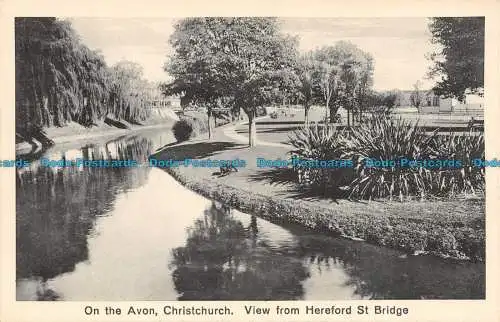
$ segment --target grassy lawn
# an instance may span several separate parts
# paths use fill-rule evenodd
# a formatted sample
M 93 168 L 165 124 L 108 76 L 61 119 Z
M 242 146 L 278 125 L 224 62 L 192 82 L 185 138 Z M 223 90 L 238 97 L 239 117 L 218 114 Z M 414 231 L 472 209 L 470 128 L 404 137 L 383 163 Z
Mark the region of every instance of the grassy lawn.
M 238 158 L 247 161 L 247 166 L 226 176 L 219 176 L 219 168 L 182 168 L 164 169 L 189 188 L 205 196 L 225 203 L 242 211 L 252 213 L 276 222 L 285 221 L 299 224 L 310 229 L 354 239 L 361 239 L 373 243 L 403 250 L 409 253 L 432 253 L 444 256 L 484 260 L 484 222 L 485 206 L 484 199 L 476 199 L 396 202 L 389 201 L 356 202 L 343 199 L 320 198 L 306 190 L 302 190 L 294 183 L 292 173 L 286 169 L 259 169 L 256 165 L 256 158 L 261 157 L 269 159 L 285 158 L 288 152 L 286 148 L 263 146 L 249 148 L 245 145 L 235 143 L 218 129 L 212 141 L 198 139 L 166 147 L 151 157 L 157 159 L 173 159 L 178 160 L 189 158 L 226 160 Z M 258 139 L 265 140 L 265 132 L 261 132 Z

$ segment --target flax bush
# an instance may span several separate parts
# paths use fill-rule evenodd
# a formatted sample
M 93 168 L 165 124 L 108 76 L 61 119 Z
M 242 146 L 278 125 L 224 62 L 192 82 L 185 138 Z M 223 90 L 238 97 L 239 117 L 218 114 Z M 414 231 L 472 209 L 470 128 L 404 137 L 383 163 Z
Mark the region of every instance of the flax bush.
M 391 119 L 384 116 L 376 116 L 364 123 L 347 130 L 338 130 L 334 127 L 322 126 L 303 127 L 292 134 L 289 141 L 294 148 L 292 155 L 305 159 L 348 159 L 353 161 L 353 169 L 321 169 L 299 168 L 295 169 L 300 182 L 316 187 L 338 188 L 345 184 L 350 197 L 354 199 L 396 198 L 400 200 L 417 197 L 421 199 L 432 197 L 455 196 L 459 194 L 470 194 L 483 193 L 485 184 L 484 168 L 476 167 L 471 163 L 473 159 L 484 159 L 484 135 L 471 132 L 463 135 L 437 135 L 437 132 L 427 133 L 419 124 L 401 119 Z M 410 166 L 399 163 L 403 159 L 423 161 L 423 160 L 458 161 L 462 164 L 455 163 L 456 167 L 445 166 L 439 167 Z M 368 161 L 384 162 L 391 159 L 394 163 L 371 167 Z
M 292 158 L 298 158 L 304 160 L 342 160 L 343 154 L 341 147 L 348 132 L 342 130 L 338 130 L 332 126 L 323 126 L 313 125 L 303 127 L 293 132 L 289 139 L 290 143 L 295 149 L 290 152 Z M 352 169 L 346 168 L 315 168 L 300 166 L 293 167 L 299 179 L 299 183 L 311 186 L 314 188 L 322 188 L 323 192 L 332 188 L 336 188 L 349 183 L 352 178 Z
M 485 159 L 485 147 L 484 134 L 471 131 L 462 135 L 458 135 L 454 134 L 435 137 L 433 141 L 435 157 L 439 159 L 450 159 L 460 161 L 463 166 L 458 168 L 444 168 L 434 172 L 429 179 L 430 189 L 434 195 L 446 195 L 453 196 L 459 194 L 472 194 L 483 193 L 485 189 L 485 169 L 481 167 L 477 167 L 472 164 L 473 159 Z
M 397 163 L 404 158 L 410 160 L 422 160 L 429 159 L 432 155 L 432 143 L 435 137 L 435 133 L 428 135 L 423 128 L 418 126 L 418 123 L 413 123 L 400 119 L 391 119 L 382 116 L 373 118 L 357 127 L 353 128 L 349 139 L 345 141 L 343 148 L 346 155 L 355 159 L 355 178 L 350 185 L 350 196 L 356 198 L 366 198 L 397 197 L 402 201 L 404 197 L 413 196 L 419 196 L 423 198 L 427 193 L 427 185 L 426 180 L 430 175 L 431 170 L 421 167 L 402 167 Z M 386 167 L 372 167 L 368 165 L 367 159 L 378 161 L 394 160 L 395 165 Z

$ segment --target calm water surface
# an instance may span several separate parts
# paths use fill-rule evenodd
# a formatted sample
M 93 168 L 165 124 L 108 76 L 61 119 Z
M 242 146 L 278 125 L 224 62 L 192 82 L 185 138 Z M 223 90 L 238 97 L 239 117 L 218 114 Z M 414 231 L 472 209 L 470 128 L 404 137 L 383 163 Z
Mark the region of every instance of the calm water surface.
M 33 162 L 30 168 L 17 170 L 17 249 L 16 284 L 18 300 L 129 300 L 215 300 L 219 299 L 254 300 L 416 299 L 425 298 L 456 299 L 485 298 L 485 264 L 459 262 L 431 257 L 404 257 L 400 252 L 363 243 L 323 236 L 292 226 L 279 226 L 206 199 L 184 188 L 162 170 L 147 167 L 106 169 L 94 168 L 47 168 Z M 73 158 L 122 160 L 131 159 L 144 160 L 157 149 L 173 140 L 167 130 L 157 130 L 100 143 L 60 146 L 49 151 L 43 156 L 50 159 Z

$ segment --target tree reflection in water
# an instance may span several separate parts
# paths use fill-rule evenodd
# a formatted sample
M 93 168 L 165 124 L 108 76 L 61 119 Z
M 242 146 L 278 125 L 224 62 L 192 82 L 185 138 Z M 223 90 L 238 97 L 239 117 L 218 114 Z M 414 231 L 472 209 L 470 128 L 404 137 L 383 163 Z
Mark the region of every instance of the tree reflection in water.
M 315 234 L 307 234 L 302 231 L 297 234 L 300 249 L 298 256 L 308 257 L 308 265 L 318 265 L 318 271 L 332 269 L 332 267 L 341 268 L 348 276 L 345 286 L 353 289 L 354 294 L 362 298 L 379 299 L 480 299 L 485 297 L 485 270 L 484 263 L 473 263 L 442 259 L 431 256 L 417 256 L 401 257 L 398 251 L 361 242 L 348 241 Z
M 146 167 L 138 168 L 86 168 L 80 169 L 75 167 L 53 168 L 41 166 L 35 162 L 30 169 L 17 169 L 16 200 L 16 275 L 18 280 L 26 279 L 37 283 L 36 291 L 38 300 L 55 300 L 60 297 L 46 285 L 49 280 L 61 274 L 74 271 L 76 263 L 88 260 L 89 256 L 88 252 L 87 239 L 92 232 L 97 217 L 103 216 L 112 209 L 118 191 L 133 189 L 145 183 L 150 169 Z M 110 160 L 143 159 L 152 152 L 152 145 L 148 139 L 133 139 L 127 141 L 123 140 L 101 146 L 88 146 L 81 149 L 82 158 L 91 160 L 106 159 Z
M 180 300 L 292 300 L 305 298 L 305 291 L 316 293 L 315 298 L 325 300 L 341 297 L 347 299 L 477 299 L 485 297 L 484 264 L 445 260 L 430 256 L 402 257 L 399 251 L 369 244 L 331 237 L 317 232 L 308 232 L 297 226 L 278 227 L 263 220 L 258 225 L 264 229 L 262 233 L 257 232 L 257 219 L 252 215 L 249 227 L 244 227 L 241 221 L 245 215 L 235 215 L 225 207 L 213 204 L 205 212 L 203 218 L 196 221 L 189 231 L 186 246 L 173 249 L 173 278 Z M 308 290 L 303 282 L 311 276 L 315 290 Z M 277 243 L 280 233 L 284 229 L 291 234 Z M 267 234 L 272 238 L 268 241 L 262 237 Z M 317 290 L 318 283 L 323 285 Z
M 257 242 L 257 229 L 256 218 L 252 217 L 250 227 L 244 227 L 241 221 L 235 219 L 229 208 L 213 203 L 210 208 L 205 211 L 202 219 L 198 219 L 188 231 L 188 239 L 185 247 L 179 247 L 173 250 L 173 260 L 172 264 L 175 268 L 173 277 L 176 289 L 180 295 L 178 300 L 294 300 L 302 298 L 304 291 L 301 284 L 309 275 L 301 260 L 293 257 L 276 255 L 270 248 Z

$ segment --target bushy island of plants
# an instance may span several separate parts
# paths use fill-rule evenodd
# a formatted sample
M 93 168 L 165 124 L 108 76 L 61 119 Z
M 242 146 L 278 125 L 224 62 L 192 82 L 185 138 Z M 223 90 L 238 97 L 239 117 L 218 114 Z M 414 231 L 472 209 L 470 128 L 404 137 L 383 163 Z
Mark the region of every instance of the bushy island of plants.
M 429 205 L 443 201 L 460 202 L 471 198 L 465 207 L 466 214 L 455 215 L 445 208 L 431 211 L 432 216 L 410 216 L 392 211 L 383 214 L 370 210 L 372 203 L 368 202 L 364 210 L 347 211 L 343 208 L 327 207 L 308 201 L 301 201 L 263 194 L 223 184 L 210 177 L 197 177 L 175 168 L 166 169 L 175 179 L 188 188 L 206 197 L 216 200 L 241 211 L 253 214 L 277 223 L 293 223 L 315 231 L 368 242 L 401 250 L 411 254 L 426 254 L 478 261 L 485 261 L 485 214 L 484 194 L 485 184 L 484 169 L 470 165 L 470 160 L 484 157 L 484 135 L 480 133 L 466 133 L 462 135 L 429 133 L 419 126 L 402 120 L 375 117 L 367 122 L 341 132 L 332 127 L 304 127 L 291 135 L 290 144 L 295 148 L 291 154 L 307 159 L 353 159 L 354 168 L 330 169 L 293 169 L 301 179 L 298 184 L 311 191 L 335 198 L 351 199 L 354 204 L 358 200 L 387 201 L 391 203 L 407 204 L 417 212 Z M 400 158 L 461 160 L 463 166 L 458 168 L 431 168 L 415 167 L 367 168 L 362 161 L 367 158 L 383 160 Z
M 485 145 L 483 133 L 471 131 L 459 134 L 451 133 L 428 132 L 416 122 L 412 122 L 401 119 L 393 119 L 379 115 L 375 115 L 361 124 L 341 131 L 332 126 L 320 126 L 304 127 L 294 132 L 290 138 L 290 143 L 294 148 L 291 155 L 306 160 L 350 160 L 354 167 L 329 169 L 303 168 L 298 167 L 294 170 L 303 178 L 301 183 L 330 196 L 346 195 L 349 199 L 363 199 L 396 198 L 403 202 L 405 199 L 456 198 L 461 195 L 483 195 L 485 188 L 485 168 L 474 166 L 472 160 L 485 158 Z M 401 160 L 434 161 L 434 166 L 410 166 L 397 163 Z M 393 166 L 370 166 L 373 161 L 380 163 L 388 161 L 395 161 Z M 437 164 L 444 165 L 438 168 Z

